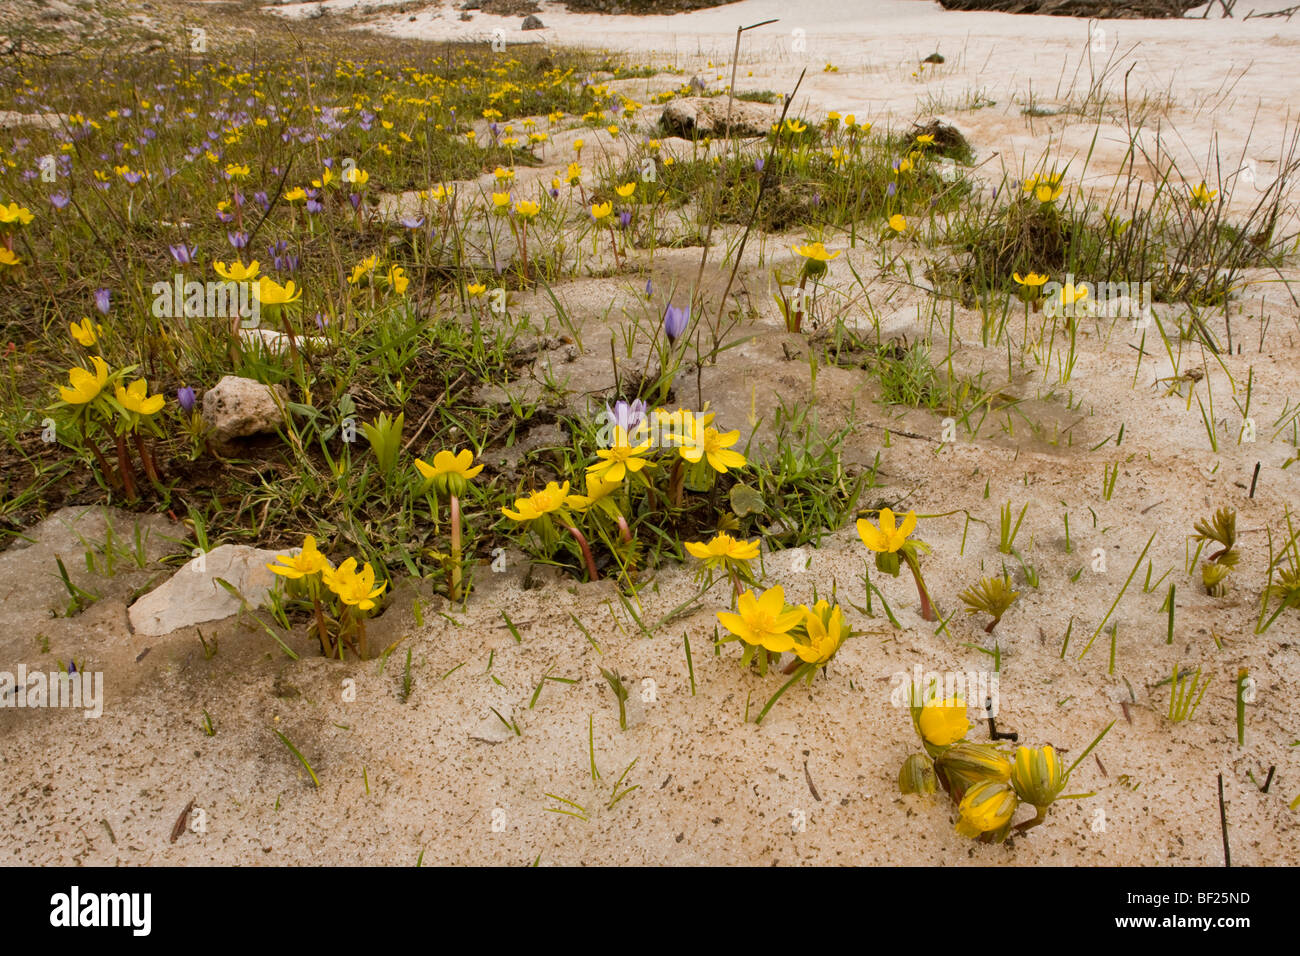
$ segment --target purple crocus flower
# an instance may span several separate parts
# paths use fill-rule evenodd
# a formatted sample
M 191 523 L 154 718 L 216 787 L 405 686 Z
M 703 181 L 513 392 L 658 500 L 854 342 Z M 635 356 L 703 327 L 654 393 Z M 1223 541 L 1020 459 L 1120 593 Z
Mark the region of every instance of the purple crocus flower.
M 632 214 L 628 211 L 625 210 L 620 212 L 618 216 L 620 225 L 620 227 L 625 229 L 630 225 L 632 218 Z
M 197 246 L 187 246 L 184 242 L 174 245 L 169 245 L 168 249 L 171 255 L 176 262 L 181 265 L 188 265 L 193 263 L 197 250 Z
M 645 289 L 645 294 L 648 299 L 652 298 L 653 294 L 653 289 L 652 280 L 649 278 L 647 278 Z
M 236 249 L 242 249 L 247 245 L 248 239 L 247 235 L 241 231 L 236 231 L 232 232 L 228 232 L 228 240 L 232 247 Z
M 413 230 L 420 229 L 425 221 L 425 217 L 403 217 L 399 219 L 400 224 L 407 229 Z
M 135 185 L 141 181 L 142 177 L 140 173 L 133 171 L 128 171 L 123 176 L 124 180 L 131 185 Z
M 60 210 L 64 209 L 70 202 L 70 197 L 62 193 L 55 193 L 50 196 L 50 201 L 54 208 Z
M 310 214 L 317 214 L 323 211 L 323 204 L 315 199 L 309 199 L 306 203 L 305 207 L 307 212 Z
M 618 400 L 612 408 L 607 404 L 606 409 L 608 421 L 628 435 L 639 424 L 645 420 L 646 406 L 645 400 L 637 400 L 630 403 L 623 400 Z
M 549 191 L 552 198 L 557 200 L 559 196 L 559 190 L 555 188 L 551 188 Z
M 105 288 L 101 288 L 96 291 L 94 295 L 95 308 L 102 314 L 107 315 L 110 309 L 110 300 L 111 294 L 109 289 Z
M 755 159 L 754 165 L 755 171 L 761 173 L 764 169 L 765 163 L 764 158 L 760 157 Z
M 689 322 L 690 313 L 688 308 L 677 308 L 670 304 L 666 309 L 663 320 L 664 330 L 670 342 L 675 342 L 678 337 L 683 334 Z
M 193 388 L 188 386 L 179 388 L 177 392 L 177 401 L 184 412 L 189 413 L 194 409 L 196 401 L 196 394 Z
M 897 188 L 895 182 L 891 182 L 887 185 L 886 194 L 888 197 L 892 197 L 896 194 Z
M 355 212 L 355 210 L 359 209 L 361 198 L 358 193 L 353 193 L 349 195 L 349 201 Z

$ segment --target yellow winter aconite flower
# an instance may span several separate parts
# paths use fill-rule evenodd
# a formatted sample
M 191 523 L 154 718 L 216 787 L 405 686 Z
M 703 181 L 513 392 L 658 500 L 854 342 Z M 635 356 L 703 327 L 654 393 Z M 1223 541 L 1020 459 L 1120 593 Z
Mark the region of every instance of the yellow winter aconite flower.
M 566 481 L 561 485 L 551 481 L 542 491 L 534 492 L 527 497 L 516 499 L 514 511 L 503 506 L 501 510 L 506 517 L 518 522 L 532 521 L 545 515 L 563 510 L 570 487 L 570 483 Z
M 971 727 L 966 716 L 965 702 L 960 696 L 941 700 L 932 698 L 924 703 L 917 719 L 918 731 L 927 742 L 937 747 L 946 747 L 962 739 Z
M 615 187 L 615 191 L 620 198 L 627 198 L 631 196 L 635 190 L 635 182 L 631 182 Z
M 1063 193 L 1063 187 L 1058 185 L 1054 186 L 1049 184 L 1040 184 L 1035 187 L 1034 194 L 1039 201 L 1045 203 L 1051 202 L 1058 198 Z
M 482 295 L 486 292 L 487 288 L 485 284 L 477 283 L 472 283 L 466 286 L 466 293 L 471 297 L 477 297 Z
M 578 184 L 581 178 L 582 168 L 578 162 L 568 164 L 566 172 L 566 181 L 569 185 L 573 186 Z
M 747 464 L 744 455 L 729 449 L 739 440 L 739 429 L 720 434 L 716 429 L 708 427 L 697 441 L 681 446 L 680 451 L 681 457 L 695 465 L 705 458 L 710 466 L 719 473 L 726 473 L 729 469 L 740 468 Z
M 116 387 L 115 392 L 118 403 L 131 412 L 144 416 L 149 416 L 158 412 L 163 406 L 165 400 L 162 394 L 147 396 L 147 383 L 145 379 L 138 379 L 125 388 L 120 385 Z
M 318 179 L 312 180 L 312 186 L 318 189 L 330 186 L 334 180 L 334 175 L 332 169 L 326 168 Z
M 1011 761 L 993 744 L 982 744 L 960 741 L 948 747 L 938 756 L 937 761 L 954 789 L 961 793 L 980 782 L 989 781 L 1006 784 L 1010 781 L 1012 770 Z
M 540 211 L 539 203 L 529 200 L 519 200 L 515 206 L 515 211 L 521 218 L 530 219 L 538 215 Z
M 0 224 L 9 225 L 29 225 L 33 220 L 33 214 L 25 207 L 20 206 L 17 202 L 11 202 L 7 204 L 0 204 Z
M 833 260 L 841 254 L 842 250 L 838 250 L 832 253 L 827 251 L 821 241 L 793 247 L 793 251 L 803 258 L 820 262 L 828 262 Z
M 960 817 L 955 827 L 959 834 L 973 838 L 985 833 L 996 831 L 1006 826 L 1015 814 L 1018 804 L 1015 792 L 1007 784 L 988 781 L 974 784 L 966 793 L 958 807 Z
M 796 643 L 792 651 L 804 662 L 820 666 L 828 663 L 838 650 L 850 630 L 844 626 L 842 609 L 837 605 L 833 607 L 826 600 L 820 600 L 811 608 L 801 605 L 799 609 L 803 616 L 803 627 L 808 639 L 808 644 Z
M 302 295 L 302 289 L 295 289 L 295 283 L 290 279 L 282 286 L 268 277 L 263 276 L 256 287 L 258 300 L 262 305 L 284 305 L 299 301 Z
M 382 594 L 386 587 L 386 583 L 375 586 L 375 573 L 370 563 L 365 563 L 360 571 L 356 571 L 357 563 L 356 558 L 348 558 L 336 569 L 331 569 L 327 566 L 322 569 L 322 577 L 327 587 L 347 605 L 354 606 L 363 611 L 369 610 L 375 607 L 375 598 Z
M 4 247 L 0 247 L 0 265 L 13 267 L 19 265 L 21 261 L 17 255 L 12 251 Z
M 509 169 L 499 166 L 494 169 L 493 175 L 495 179 L 499 181 L 503 181 L 507 182 L 513 179 L 516 175 L 514 170 Z
M 1018 285 L 1034 288 L 1040 287 L 1048 281 L 1048 276 L 1030 272 L 1026 275 L 1022 277 L 1019 272 L 1014 272 L 1012 278 Z
M 607 481 L 595 476 L 588 474 L 586 478 L 587 495 L 580 495 L 570 494 L 565 497 L 565 506 L 579 512 L 584 512 L 594 506 L 598 506 L 607 511 L 612 508 L 617 512 L 615 503 L 607 500 L 610 495 L 622 487 L 622 481 Z
M 616 426 L 612 448 L 598 449 L 596 453 L 600 461 L 587 467 L 587 473 L 610 482 L 620 482 L 629 474 L 635 474 L 652 463 L 643 457 L 652 448 L 649 439 L 636 446 L 630 445 L 627 430 Z
M 306 191 L 301 187 L 295 187 L 286 191 L 283 195 L 284 200 L 288 202 L 296 202 L 306 199 Z
M 786 118 L 785 125 L 790 132 L 798 134 L 804 132 L 807 128 L 806 124 L 800 122 L 796 119 L 792 118 Z
M 1065 282 L 1060 291 L 1060 301 L 1063 306 L 1069 306 L 1087 299 L 1089 292 L 1088 287 L 1082 284 L 1076 285 Z
M 299 579 L 332 567 L 327 558 L 318 551 L 315 536 L 306 535 L 298 555 L 281 554 L 276 556 L 276 564 L 269 564 L 265 566 L 274 573 L 292 579 Z
M 70 323 L 70 331 L 73 338 L 81 345 L 88 348 L 94 345 L 98 339 L 98 334 L 102 334 L 102 325 L 92 323 L 88 317 L 84 317 L 80 323 Z
M 425 478 L 433 482 L 435 486 L 444 493 L 459 495 L 464 493 L 468 483 L 483 470 L 484 464 L 473 465 L 474 453 L 467 448 L 454 454 L 443 449 L 434 455 L 432 466 L 417 457 L 415 464 L 418 472 Z
M 342 181 L 357 186 L 365 185 L 369 179 L 369 173 L 357 167 L 350 167 L 345 169 L 342 175 Z
M 932 145 L 935 141 L 935 136 L 932 134 L 923 134 L 917 136 L 917 143 L 923 145 Z
M 100 393 L 107 383 L 109 372 L 107 365 L 103 359 L 98 356 L 91 356 L 94 373 L 78 366 L 68 371 L 70 387 L 59 386 L 60 398 L 68 404 L 83 405 L 93 401 Z
M 883 553 L 894 553 L 900 550 L 916 526 L 917 517 L 914 511 L 909 511 L 900 526 L 895 527 L 895 516 L 891 509 L 885 508 L 879 512 L 879 529 L 865 519 L 859 519 L 855 525 L 863 542 L 870 550 Z
M 404 294 L 409 284 L 409 279 L 405 274 L 403 268 L 392 264 L 384 276 L 384 280 L 393 290 L 399 294 Z
M 349 284 L 355 285 L 359 283 L 361 279 L 370 274 L 378 265 L 378 254 L 373 254 L 360 261 L 353 269 L 347 280 Z
M 759 556 L 759 544 L 757 540 L 749 541 L 739 540 L 726 533 L 719 533 L 707 543 L 699 542 L 685 542 L 685 548 L 690 554 L 706 563 L 706 565 L 721 566 L 728 562 L 750 561 Z
M 232 179 L 242 179 L 247 177 L 250 172 L 250 167 L 246 164 L 241 165 L 232 163 L 225 166 L 225 171 L 228 177 Z
M 1205 182 L 1202 182 L 1196 186 L 1191 188 L 1191 199 L 1196 206 L 1202 207 L 1208 205 L 1218 194 L 1218 190 L 1210 190 Z M 0 215 L 0 221 L 5 221 L 2 215 Z
M 1060 760 L 1052 747 L 1048 745 L 1041 748 L 1019 747 L 1010 774 L 1010 781 L 1018 796 L 1025 802 L 1039 808 L 1048 806 L 1056 799 L 1068 780 Z
M 610 215 L 612 211 L 612 203 L 607 202 L 591 205 L 590 212 L 594 220 L 598 221 Z
M 256 259 L 245 265 L 237 261 L 232 262 L 228 265 L 220 261 L 214 261 L 213 266 L 217 274 L 228 280 L 235 281 L 247 281 L 257 278 L 259 273 L 259 263 Z
M 888 224 L 891 229 L 900 234 L 906 231 L 908 224 L 906 218 L 900 214 L 894 214 L 888 219 Z
M 798 624 L 803 616 L 800 610 L 785 611 L 784 589 L 778 585 L 766 590 L 760 598 L 752 591 L 745 591 L 738 599 L 737 612 L 717 612 L 718 621 L 733 635 L 748 644 L 762 647 L 774 653 L 780 653 L 793 649 L 795 642 L 788 632 Z
M 492 195 L 492 201 L 495 209 L 502 211 L 509 206 L 511 198 L 509 192 L 494 192 Z

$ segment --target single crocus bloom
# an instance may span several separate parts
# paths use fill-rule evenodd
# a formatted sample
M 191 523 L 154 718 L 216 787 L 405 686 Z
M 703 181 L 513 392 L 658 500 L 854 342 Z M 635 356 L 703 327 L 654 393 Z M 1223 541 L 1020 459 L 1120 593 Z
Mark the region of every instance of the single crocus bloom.
M 189 413 L 193 411 L 196 403 L 196 391 L 191 387 L 186 386 L 177 389 L 177 399 L 178 403 L 184 412 Z
M 902 547 L 916 526 L 917 517 L 914 511 L 909 511 L 900 526 L 895 527 L 895 516 L 890 508 L 880 510 L 879 519 L 879 528 L 874 527 L 865 519 L 858 519 L 857 529 L 863 542 L 870 550 L 883 553 L 895 553 Z
M 677 338 L 683 334 L 689 322 L 690 312 L 688 308 L 679 308 L 669 304 L 666 308 L 663 320 L 664 331 L 670 342 L 675 342 Z M 650 296 L 650 284 L 648 280 L 647 285 L 647 295 Z

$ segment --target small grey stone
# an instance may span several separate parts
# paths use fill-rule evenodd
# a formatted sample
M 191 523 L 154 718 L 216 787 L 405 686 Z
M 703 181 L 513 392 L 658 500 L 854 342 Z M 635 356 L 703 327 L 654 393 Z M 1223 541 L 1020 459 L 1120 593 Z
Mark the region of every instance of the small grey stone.
M 204 394 L 202 414 L 204 420 L 211 427 L 213 440 L 220 445 L 236 438 L 275 431 L 282 422 L 281 407 L 289 398 L 283 386 L 269 386 L 250 379 L 227 375 Z

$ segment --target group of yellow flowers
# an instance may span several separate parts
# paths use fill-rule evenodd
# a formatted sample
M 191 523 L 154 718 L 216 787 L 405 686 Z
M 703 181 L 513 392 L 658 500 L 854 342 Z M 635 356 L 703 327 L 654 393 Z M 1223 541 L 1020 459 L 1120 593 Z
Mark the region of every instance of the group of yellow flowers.
M 903 794 L 935 794 L 940 788 L 952 799 L 957 811 L 956 830 L 961 835 L 991 843 L 1002 843 L 1013 831 L 1021 833 L 1044 822 L 1049 808 L 1058 799 L 1071 799 L 1086 795 L 1062 795 L 1072 771 L 1111 728 L 1106 727 L 1067 769 L 1052 746 L 1018 747 L 1012 757 L 994 743 L 974 743 L 965 739 L 971 729 L 963 697 L 940 698 L 932 686 L 927 692 L 914 685 L 911 689 L 910 714 L 924 751 L 912 754 L 905 759 L 899 774 L 899 787 Z M 1012 822 L 1022 804 L 1033 807 L 1036 815 L 1016 825 Z
M 968 742 L 965 738 L 971 727 L 966 715 L 965 701 L 961 697 L 919 699 L 923 695 L 913 687 L 912 720 L 926 752 L 909 755 L 901 768 L 899 782 L 902 793 L 934 794 L 941 787 L 957 806 L 956 830 L 960 835 L 995 843 L 1003 842 L 1012 831 L 1012 820 L 1022 803 L 1035 807 L 1036 817 L 1016 828 L 1022 831 L 1042 822 L 1050 805 L 1057 799 L 1068 782 L 1069 774 L 1050 745 L 1039 748 L 1019 747 L 1011 760 L 997 745 Z
M 375 569 L 367 562 L 358 567 L 357 559 L 349 557 L 336 567 L 319 550 L 314 536 L 307 534 L 297 554 L 281 554 L 276 557 L 276 563 L 265 565 L 269 570 L 291 582 L 291 596 L 307 598 L 312 603 L 314 617 L 313 628 L 327 657 L 341 656 L 345 641 L 364 659 L 367 653 L 363 614 L 376 608 L 375 599 L 382 595 L 388 582 L 375 583 Z M 322 586 L 337 598 L 338 602 L 331 617 L 340 624 L 337 633 L 332 633 L 326 621 L 326 610 L 322 602 Z M 359 640 L 354 644 L 353 635 Z

